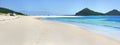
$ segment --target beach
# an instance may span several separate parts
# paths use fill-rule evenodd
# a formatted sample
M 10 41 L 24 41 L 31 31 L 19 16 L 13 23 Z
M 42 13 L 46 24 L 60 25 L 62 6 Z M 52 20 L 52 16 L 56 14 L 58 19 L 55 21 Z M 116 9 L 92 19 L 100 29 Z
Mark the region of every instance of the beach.
M 81 29 L 76 26 L 72 25 L 63 25 L 65 24 L 49 21 L 42 20 L 38 19 L 43 17 L 26 16 L 19 16 L 15 18 L 8 17 L 10 18 L 3 20 L 0 20 L 0 45 L 120 45 L 120 42 L 118 42 L 114 40 L 107 38 L 106 37 L 91 33 L 87 31 Z M 85 27 L 88 28 L 90 27 Z M 2 17 L 0 18 L 2 19 Z

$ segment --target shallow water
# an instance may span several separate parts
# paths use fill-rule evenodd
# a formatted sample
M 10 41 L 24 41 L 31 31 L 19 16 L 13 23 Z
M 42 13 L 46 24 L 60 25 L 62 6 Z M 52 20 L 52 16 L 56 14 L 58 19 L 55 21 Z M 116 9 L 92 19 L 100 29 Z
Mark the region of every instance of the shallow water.
M 75 25 L 82 29 L 86 30 L 93 33 L 99 34 L 106 37 L 119 41 L 120 41 L 120 34 L 119 36 L 120 32 L 120 16 L 87 16 L 83 17 L 60 17 L 54 18 L 56 17 L 52 18 L 44 18 L 44 20 L 47 20 L 54 21 L 67 23 Z

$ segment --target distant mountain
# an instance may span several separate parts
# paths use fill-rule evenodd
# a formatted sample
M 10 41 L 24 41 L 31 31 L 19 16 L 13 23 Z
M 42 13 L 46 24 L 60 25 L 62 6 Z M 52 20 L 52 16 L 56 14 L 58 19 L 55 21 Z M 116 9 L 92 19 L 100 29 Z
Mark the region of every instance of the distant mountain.
M 103 15 L 103 13 L 96 12 L 92 10 L 88 9 L 90 8 L 86 8 L 80 11 L 75 14 L 77 16 L 94 16 L 99 15 Z
M 25 15 L 25 14 L 18 12 L 11 10 L 6 8 L 0 7 L 0 13 L 6 14 L 9 13 L 15 13 L 19 15 Z
M 110 11 L 106 13 L 95 12 L 95 11 L 88 9 L 90 8 L 86 8 L 76 13 L 75 16 L 120 16 L 120 11 L 119 11 L 115 9 Z
M 116 10 L 115 8 L 114 10 L 112 10 L 106 13 L 106 15 L 111 15 L 115 16 L 116 15 L 120 15 L 120 11 Z

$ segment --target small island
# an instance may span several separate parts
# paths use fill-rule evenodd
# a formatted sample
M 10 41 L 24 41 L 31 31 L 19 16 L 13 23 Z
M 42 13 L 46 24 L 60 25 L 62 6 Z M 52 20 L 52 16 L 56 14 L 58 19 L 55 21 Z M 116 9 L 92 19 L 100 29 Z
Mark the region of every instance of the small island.
M 84 9 L 76 13 L 75 16 L 120 16 L 120 11 L 119 11 L 115 9 L 112 10 L 106 13 L 97 12 L 92 10 L 88 8 L 84 8 Z

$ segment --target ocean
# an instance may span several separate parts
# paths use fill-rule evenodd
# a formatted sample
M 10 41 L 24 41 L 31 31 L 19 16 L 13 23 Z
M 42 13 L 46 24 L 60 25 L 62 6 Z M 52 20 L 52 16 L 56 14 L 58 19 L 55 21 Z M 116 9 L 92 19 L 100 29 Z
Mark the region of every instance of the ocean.
M 75 25 L 79 28 L 90 32 L 96 34 L 104 36 L 108 38 L 110 38 L 114 40 L 120 41 L 120 16 L 83 16 L 81 17 L 55 17 L 43 18 L 43 20 L 45 20 L 57 22 L 69 24 Z

